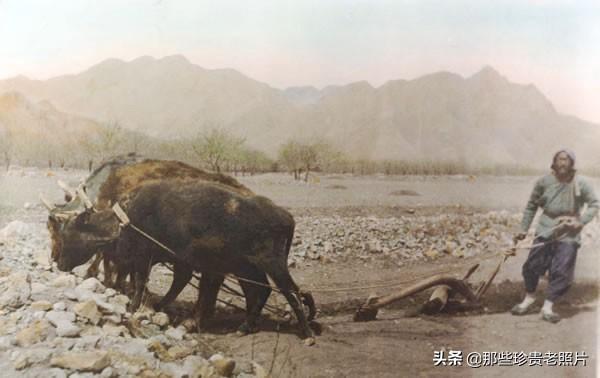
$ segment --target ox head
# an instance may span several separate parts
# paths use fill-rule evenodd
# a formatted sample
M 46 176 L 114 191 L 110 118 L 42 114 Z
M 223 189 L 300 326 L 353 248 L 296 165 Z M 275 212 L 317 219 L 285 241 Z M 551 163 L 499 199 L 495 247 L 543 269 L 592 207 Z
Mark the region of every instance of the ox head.
M 104 249 L 112 247 L 118 238 L 120 233 L 120 225 L 118 219 L 111 210 L 107 210 L 96 212 L 87 210 L 65 221 L 59 233 L 57 233 L 56 244 L 60 251 L 57 255 L 55 260 L 58 266 L 61 271 L 69 271 L 75 267 L 85 263 L 96 253 Z
M 64 246 L 65 232 L 69 225 L 71 230 L 75 224 L 74 219 L 80 219 L 76 224 L 81 224 L 85 220 L 95 211 L 92 203 L 85 192 L 85 188 L 82 184 L 75 190 L 59 180 L 58 184 L 65 192 L 65 199 L 67 202 L 63 204 L 52 204 L 40 194 L 40 199 L 49 212 L 47 224 L 51 239 L 52 249 L 51 257 L 53 261 L 58 262 Z

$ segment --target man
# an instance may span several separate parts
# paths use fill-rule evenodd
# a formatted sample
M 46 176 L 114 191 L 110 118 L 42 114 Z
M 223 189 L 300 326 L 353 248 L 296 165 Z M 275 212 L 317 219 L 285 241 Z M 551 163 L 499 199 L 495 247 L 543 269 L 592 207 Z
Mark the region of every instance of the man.
M 514 238 L 516 242 L 525 238 L 528 230 L 539 207 L 543 210 L 536 228 L 534 244 L 541 244 L 531 249 L 527 260 L 524 264 L 522 271 L 526 292 L 524 300 L 512 308 L 511 313 L 515 315 L 525 315 L 535 300 L 535 291 L 540 277 L 549 269 L 549 283 L 544 304 L 541 311 L 542 319 L 554 323 L 560 321 L 560 316 L 553 311 L 553 303 L 567 291 L 573 280 L 577 251 L 580 245 L 580 234 L 583 227 L 594 218 L 598 211 L 599 203 L 590 184 L 581 177 L 575 175 L 575 155 L 571 150 L 563 149 L 554 154 L 552 165 L 552 173 L 541 178 L 537 181 L 524 212 L 520 231 Z M 588 204 L 582 216 L 583 204 Z

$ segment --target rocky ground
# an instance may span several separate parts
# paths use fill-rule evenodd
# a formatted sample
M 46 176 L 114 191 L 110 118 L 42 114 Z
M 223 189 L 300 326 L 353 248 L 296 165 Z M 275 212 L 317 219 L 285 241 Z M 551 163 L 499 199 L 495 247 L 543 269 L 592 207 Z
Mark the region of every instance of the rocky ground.
M 326 260 L 333 263 L 350 259 L 377 264 L 395 264 L 401 267 L 406 261 L 431 260 L 445 254 L 460 258 L 474 256 L 490 250 L 498 250 L 510 246 L 512 233 L 520 218 L 519 214 L 493 211 L 482 213 L 474 213 L 467 211 L 442 214 L 424 214 L 421 209 L 416 215 L 414 209 L 397 209 L 397 214 L 379 214 L 367 216 L 358 214 L 352 215 L 353 211 L 349 209 L 339 215 L 321 215 L 319 210 L 312 209 L 296 216 L 297 230 L 294 240 L 291 263 L 304 260 Z
M 147 309 L 135 314 L 127 312 L 128 297 L 102 285 L 96 278 L 84 279 L 85 269 L 78 269 L 75 274 L 59 272 L 49 265 L 48 235 L 43 224 L 12 221 L 0 231 L 0 336 L 0 366 L 4 376 L 84 377 L 98 375 L 102 377 L 129 376 L 166 376 L 183 377 L 234 376 L 241 377 L 266 376 L 263 367 L 249 360 L 228 358 L 210 345 L 210 335 L 205 336 L 188 332 L 183 325 L 173 326 L 166 313 L 155 313 Z

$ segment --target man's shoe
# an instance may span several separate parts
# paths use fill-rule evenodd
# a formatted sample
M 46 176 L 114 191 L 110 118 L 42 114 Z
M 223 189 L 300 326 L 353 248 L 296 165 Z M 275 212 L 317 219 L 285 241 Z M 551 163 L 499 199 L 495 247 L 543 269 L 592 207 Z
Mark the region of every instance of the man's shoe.
M 511 312 L 512 315 L 518 315 L 516 316 L 525 315 L 529 312 L 530 306 L 524 307 L 520 306 L 520 304 L 518 304 L 514 306 L 513 307 L 510 312 Z
M 543 312 L 542 310 L 542 319 L 545 321 L 552 323 L 556 323 L 560 321 L 562 319 L 561 318 L 557 313 L 551 312 Z

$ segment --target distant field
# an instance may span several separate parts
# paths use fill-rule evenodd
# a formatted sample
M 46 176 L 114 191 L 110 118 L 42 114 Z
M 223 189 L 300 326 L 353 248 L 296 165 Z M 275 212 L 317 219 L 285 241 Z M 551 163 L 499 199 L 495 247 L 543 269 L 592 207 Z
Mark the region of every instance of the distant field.
M 303 182 L 294 182 L 291 176 L 284 174 L 266 174 L 250 177 L 237 177 L 240 181 L 255 191 L 270 198 L 280 205 L 292 208 L 317 207 L 371 206 L 450 206 L 457 205 L 494 210 L 522 210 L 538 177 L 526 176 L 481 176 L 469 178 L 468 176 L 358 176 L 326 175 L 318 177 L 319 183 L 307 184 Z M 600 191 L 600 180 L 593 178 L 592 183 Z M 402 190 L 408 194 L 402 195 Z
M 271 173 L 252 176 L 236 176 L 238 180 L 259 194 L 269 197 L 280 205 L 291 208 L 321 208 L 354 206 L 358 207 L 395 206 L 409 207 L 430 206 L 452 206 L 457 205 L 494 210 L 504 209 L 513 211 L 522 209 L 529 195 L 536 177 L 520 176 L 480 176 L 476 177 L 460 176 L 366 176 L 330 175 L 314 176 L 310 182 L 294 181 L 290 175 L 282 173 Z M 4 223 L 7 212 L 17 209 L 22 209 L 26 202 L 37 204 L 40 191 L 52 201 L 61 201 L 63 194 L 56 184 L 56 180 L 60 179 L 74 185 L 87 176 L 87 171 L 51 171 L 31 168 L 0 173 L 0 223 Z M 591 180 L 597 190 L 600 190 L 600 180 L 596 178 Z

